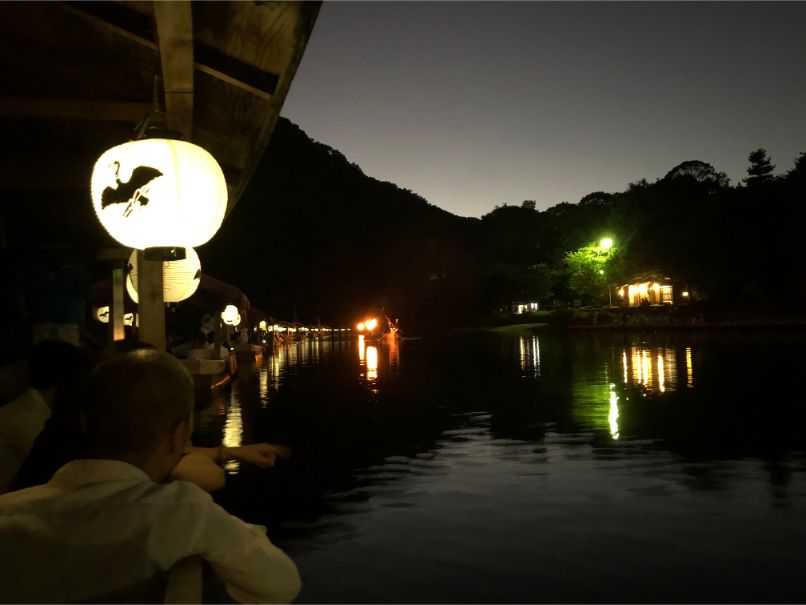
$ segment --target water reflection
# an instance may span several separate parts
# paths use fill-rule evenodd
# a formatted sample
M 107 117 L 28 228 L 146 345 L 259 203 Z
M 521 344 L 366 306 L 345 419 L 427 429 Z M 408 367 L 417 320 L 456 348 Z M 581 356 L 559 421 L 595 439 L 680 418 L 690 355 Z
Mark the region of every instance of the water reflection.
M 373 345 L 366 346 L 366 367 L 367 371 L 366 374 L 368 381 L 373 382 L 378 379 L 378 352 L 377 347 Z
M 693 376 L 692 351 L 690 347 L 687 347 L 685 352 L 686 366 L 687 387 L 694 387 Z
M 242 472 L 226 488 L 233 495 L 225 508 L 270 528 L 279 543 L 307 574 L 299 602 L 529 602 L 536 599 L 561 602 L 760 601 L 802 602 L 800 551 L 806 532 L 806 465 L 802 450 L 802 410 L 790 400 L 777 406 L 770 392 L 780 381 L 782 363 L 792 375 L 801 344 L 782 353 L 778 343 L 739 347 L 733 340 L 699 335 L 542 335 L 534 336 L 399 343 L 350 339 L 341 351 L 326 342 L 295 344 L 268 358 L 260 376 L 238 382 L 239 398 L 232 398 L 224 432 L 225 443 L 286 437 L 295 450 L 293 461 L 270 471 Z M 387 573 L 390 568 L 411 568 L 407 575 Z M 770 560 L 775 562 L 776 581 L 769 580 Z M 257 396 L 273 403 L 260 410 Z M 766 406 L 753 406 L 763 396 Z
M 526 336 L 522 335 L 519 339 L 520 357 L 520 362 L 521 368 L 525 374 L 530 374 L 536 378 L 541 376 L 540 342 L 537 335 L 532 335 Z
M 385 339 L 381 341 L 366 341 L 363 336 L 359 334 L 357 350 L 360 370 L 359 377 L 371 385 L 377 383 L 381 374 L 387 377 L 396 376 L 399 372 L 399 361 L 400 357 L 398 339 Z M 372 392 L 378 392 L 374 388 Z
M 610 386 L 609 413 L 608 417 L 611 436 L 615 439 L 619 439 L 619 427 L 618 422 L 619 416 L 618 397 L 615 391 L 615 386 L 617 385 L 611 383 Z
M 692 347 L 669 347 L 665 346 L 651 347 L 643 345 L 629 345 L 622 350 L 620 365 L 624 384 L 643 388 L 646 393 L 661 394 L 672 391 L 676 391 L 683 378 L 678 373 L 678 367 L 686 367 L 685 387 L 692 388 L 694 371 L 692 363 Z
M 265 407 L 268 402 L 269 390 L 269 371 L 264 368 L 258 369 L 259 375 L 259 395 L 260 399 L 261 407 Z
M 222 442 L 225 447 L 237 447 L 242 445 L 243 435 L 243 423 L 238 384 L 234 383 L 231 388 L 230 399 L 223 431 L 223 438 Z M 227 462 L 224 468 L 229 473 L 233 474 L 238 472 L 239 468 L 239 461 L 232 460 Z
M 631 432 L 630 394 L 637 391 L 640 396 L 663 396 L 681 389 L 692 388 L 694 371 L 692 360 L 692 348 L 674 343 L 650 344 L 645 341 L 611 341 L 607 338 L 574 339 L 566 342 L 547 337 L 546 362 L 539 368 L 543 375 L 539 381 L 548 381 L 548 386 L 563 391 L 563 380 L 570 385 L 572 416 L 578 427 L 602 434 L 609 433 L 613 440 L 624 439 L 625 419 Z M 535 372 L 538 367 L 539 346 L 532 347 L 530 338 L 520 337 L 520 366 L 522 371 Z M 570 367 L 563 367 L 566 361 Z
M 385 345 L 388 351 L 388 356 L 389 364 L 391 368 L 397 368 L 399 365 L 399 343 L 397 338 L 393 337 L 386 340 Z

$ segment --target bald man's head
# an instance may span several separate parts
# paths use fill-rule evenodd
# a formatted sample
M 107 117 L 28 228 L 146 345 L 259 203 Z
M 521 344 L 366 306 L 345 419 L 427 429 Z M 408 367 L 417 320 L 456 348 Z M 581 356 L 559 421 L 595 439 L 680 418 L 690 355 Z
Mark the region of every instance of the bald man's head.
M 109 456 L 134 457 L 149 457 L 163 436 L 180 422 L 189 420 L 193 407 L 194 392 L 192 378 L 182 364 L 171 355 L 154 350 L 136 350 L 104 360 L 93 371 L 87 380 L 84 396 L 84 418 L 87 434 L 94 449 Z

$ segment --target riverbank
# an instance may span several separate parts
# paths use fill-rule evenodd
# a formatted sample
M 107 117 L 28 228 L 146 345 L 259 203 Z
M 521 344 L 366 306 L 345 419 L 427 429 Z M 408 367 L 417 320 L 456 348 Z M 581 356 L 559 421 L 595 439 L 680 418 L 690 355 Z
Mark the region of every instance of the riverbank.
M 741 313 L 722 311 L 703 313 L 691 308 L 649 307 L 639 308 L 560 309 L 515 316 L 500 316 L 493 318 L 487 325 L 461 329 L 456 332 L 483 331 L 506 334 L 537 330 L 576 331 L 696 331 L 721 330 L 806 331 L 806 316 L 790 314 Z

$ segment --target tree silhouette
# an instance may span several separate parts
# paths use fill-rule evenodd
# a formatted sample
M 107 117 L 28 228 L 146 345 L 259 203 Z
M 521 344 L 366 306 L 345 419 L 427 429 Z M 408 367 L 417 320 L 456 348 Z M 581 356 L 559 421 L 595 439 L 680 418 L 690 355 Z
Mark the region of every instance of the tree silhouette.
M 772 173 L 775 166 L 771 163 L 771 159 L 767 154 L 766 149 L 760 148 L 750 153 L 748 157 L 750 165 L 747 169 L 748 176 L 743 181 L 749 186 L 769 182 L 772 178 Z
M 700 183 L 706 183 L 715 185 L 719 187 L 728 187 L 730 182 L 727 176 L 722 172 L 718 172 L 711 164 L 697 160 L 690 160 L 681 163 L 674 167 L 664 176 L 664 180 L 683 179 L 692 179 Z
M 806 152 L 801 152 L 795 159 L 794 168 L 790 171 L 789 175 L 800 175 L 801 177 L 806 176 Z

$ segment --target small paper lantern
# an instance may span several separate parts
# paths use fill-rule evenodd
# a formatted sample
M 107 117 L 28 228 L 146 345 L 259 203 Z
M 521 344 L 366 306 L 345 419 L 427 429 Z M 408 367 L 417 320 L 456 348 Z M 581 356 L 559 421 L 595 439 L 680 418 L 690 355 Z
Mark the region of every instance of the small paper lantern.
M 201 264 L 197 253 L 191 248 L 186 248 L 186 259 L 175 261 L 163 261 L 163 302 L 178 302 L 191 297 L 198 287 L 201 275 Z M 127 291 L 134 302 L 139 303 L 139 297 L 136 285 L 138 272 L 137 253 L 136 249 L 130 257 L 129 262 L 131 267 L 126 282 Z
M 102 323 L 107 324 L 110 322 L 110 306 L 95 308 L 95 318 Z M 123 316 L 124 326 L 133 326 L 138 319 L 135 313 L 125 313 Z
M 204 149 L 185 141 L 155 138 L 128 142 L 105 151 L 96 162 L 91 179 L 91 193 L 94 209 L 100 221 L 113 238 L 125 246 L 143 250 L 155 247 L 194 247 L 204 244 L 215 234 L 224 218 L 227 204 L 227 190 L 224 175 L 216 160 Z
M 221 317 L 225 324 L 235 326 L 239 325 L 241 319 L 238 308 L 234 305 L 227 305 L 224 310 L 221 314 Z
M 95 319 L 102 323 L 109 323 L 110 319 L 110 308 L 108 305 L 103 307 L 99 307 L 95 309 L 94 315 Z

